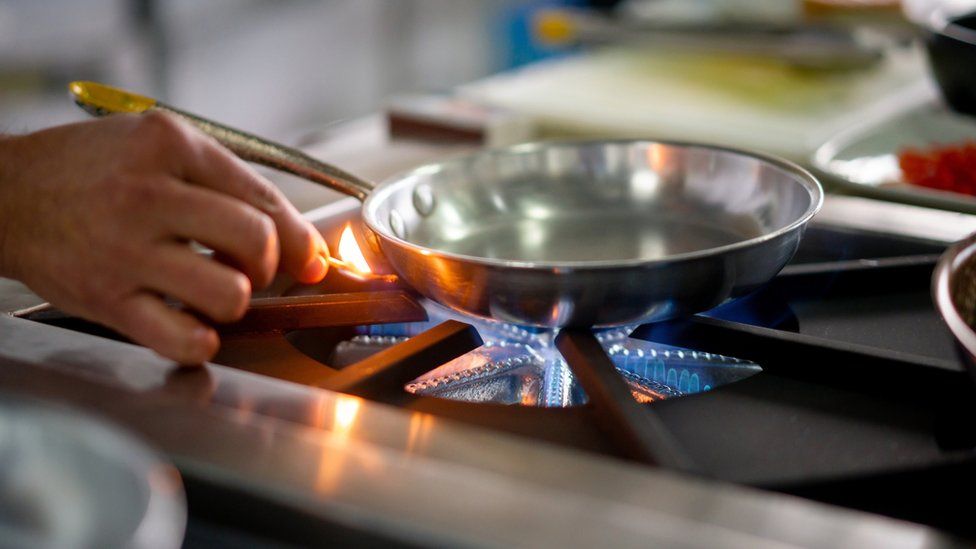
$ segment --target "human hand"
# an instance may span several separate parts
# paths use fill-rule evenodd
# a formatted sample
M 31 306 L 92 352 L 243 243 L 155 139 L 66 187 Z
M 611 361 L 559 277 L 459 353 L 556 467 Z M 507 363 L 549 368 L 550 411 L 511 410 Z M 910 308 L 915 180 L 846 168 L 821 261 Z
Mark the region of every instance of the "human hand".
M 165 114 L 150 113 L 143 115 L 121 115 L 48 129 L 36 133 L 0 139 L 0 276 L 16 278 L 62 310 L 102 323 L 167 357 L 186 364 L 206 362 L 220 346 L 216 332 L 192 314 L 167 306 L 162 298 L 169 297 L 217 322 L 230 322 L 244 315 L 252 290 L 267 286 L 279 267 L 302 282 L 314 283 L 326 276 L 328 250 L 321 237 L 272 184 L 209 137 Z M 218 261 L 193 251 L 188 242 L 196 241 L 214 250 Z

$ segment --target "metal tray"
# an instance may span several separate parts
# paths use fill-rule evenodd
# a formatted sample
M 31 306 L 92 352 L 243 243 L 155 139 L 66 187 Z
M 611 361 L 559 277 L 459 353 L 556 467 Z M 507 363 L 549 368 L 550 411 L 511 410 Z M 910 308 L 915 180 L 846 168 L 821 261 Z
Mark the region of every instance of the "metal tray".
M 179 474 L 142 443 L 111 425 L 81 412 L 0 392 L 0 544 L 4 547 L 94 547 L 175 548 L 181 545 L 186 519 L 186 506 Z
M 829 189 L 886 200 L 968 213 L 976 213 L 976 197 L 911 185 L 903 181 L 896 154 L 905 147 L 923 147 L 935 144 L 950 144 L 968 140 L 976 140 L 976 119 L 954 113 L 938 105 L 930 104 L 912 110 L 881 123 L 855 126 L 838 134 L 819 147 L 812 158 L 813 166 Z

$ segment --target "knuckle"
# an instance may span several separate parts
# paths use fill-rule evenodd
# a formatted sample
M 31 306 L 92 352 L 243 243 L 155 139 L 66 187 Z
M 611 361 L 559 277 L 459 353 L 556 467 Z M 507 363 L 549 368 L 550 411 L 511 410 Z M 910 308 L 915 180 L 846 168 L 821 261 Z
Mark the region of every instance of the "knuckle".
M 281 202 L 281 195 L 277 188 L 273 184 L 262 178 L 257 178 L 250 186 L 250 193 L 249 202 L 267 212 L 275 211 L 279 209 Z
M 160 138 L 164 139 L 180 135 L 182 129 L 177 120 L 171 116 L 158 111 L 149 111 L 141 116 L 138 126 L 137 131 L 146 134 L 150 137 Z
M 136 129 L 137 136 L 143 145 L 149 148 L 148 152 L 158 152 L 169 153 L 175 150 L 185 150 L 189 148 L 191 141 L 191 137 L 187 127 L 173 116 L 158 111 L 151 111 L 143 115 Z
M 244 233 L 247 239 L 247 246 L 250 252 L 251 257 L 257 257 L 264 258 L 277 246 L 277 237 L 276 226 L 273 220 L 268 216 L 260 212 L 254 211 L 245 214 L 244 221 Z

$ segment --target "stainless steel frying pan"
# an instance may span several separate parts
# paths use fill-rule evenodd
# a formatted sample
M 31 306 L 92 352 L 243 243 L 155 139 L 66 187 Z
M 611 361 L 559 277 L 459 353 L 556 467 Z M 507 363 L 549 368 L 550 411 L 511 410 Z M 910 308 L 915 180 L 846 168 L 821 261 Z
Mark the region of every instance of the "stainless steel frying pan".
M 415 169 L 375 185 L 289 148 L 175 109 L 152 99 L 92 83 L 77 82 L 70 87 L 78 104 L 93 114 L 160 110 L 175 114 L 208 133 L 242 158 L 293 173 L 363 200 L 363 217 L 370 240 L 404 279 L 421 294 L 463 313 L 537 327 L 598 326 L 654 321 L 702 311 L 757 288 L 775 276 L 795 252 L 806 224 L 821 206 L 823 193 L 813 176 L 793 164 L 768 156 L 712 146 L 648 141 L 604 141 L 535 143 L 488 151 Z

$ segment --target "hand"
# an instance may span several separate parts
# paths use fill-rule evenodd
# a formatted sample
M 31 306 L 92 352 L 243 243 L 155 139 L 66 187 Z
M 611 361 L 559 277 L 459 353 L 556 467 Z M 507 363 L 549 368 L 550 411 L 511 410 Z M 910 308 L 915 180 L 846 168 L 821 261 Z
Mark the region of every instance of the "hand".
M 313 283 L 325 277 L 328 251 L 321 237 L 272 184 L 209 137 L 165 114 L 152 113 L 140 116 L 124 115 L 57 127 L 27 135 L 0 139 L 0 276 L 15 277 L 62 310 L 102 323 L 167 357 L 188 364 L 204 362 L 215 354 L 219 345 L 217 334 L 192 314 L 166 305 L 162 297 L 170 297 L 217 322 L 229 322 L 242 317 L 253 289 L 268 285 L 279 267 L 302 282 Z M 218 261 L 191 250 L 190 240 L 214 249 Z

